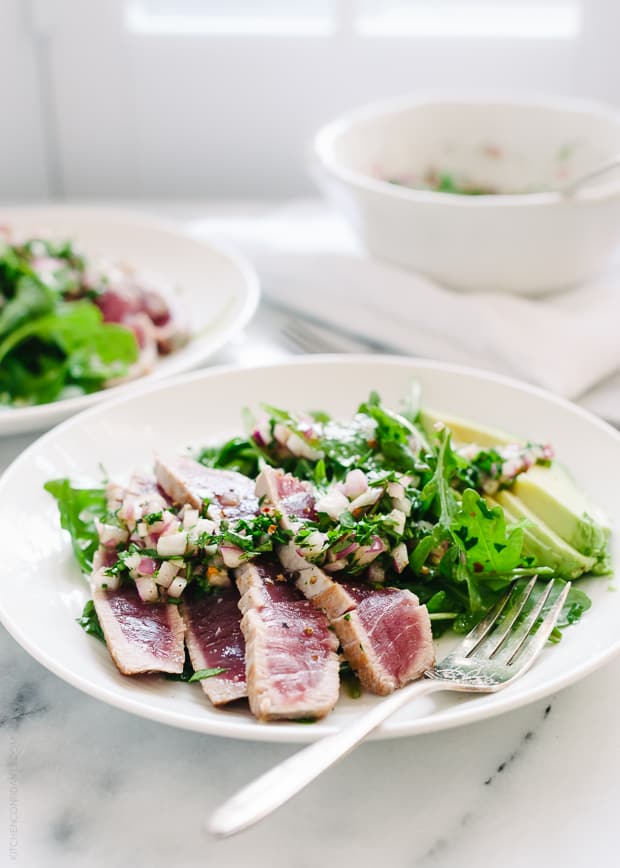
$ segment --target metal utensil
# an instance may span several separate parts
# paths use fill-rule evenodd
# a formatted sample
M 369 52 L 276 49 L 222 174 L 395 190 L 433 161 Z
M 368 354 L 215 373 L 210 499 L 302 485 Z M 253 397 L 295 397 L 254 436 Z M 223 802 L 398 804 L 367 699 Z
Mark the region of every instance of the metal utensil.
M 534 605 L 528 606 L 536 580 L 536 575 L 524 586 L 514 586 L 453 651 L 432 669 L 425 672 L 423 678 L 390 695 L 342 730 L 307 747 L 270 770 L 237 793 L 214 813 L 208 823 L 209 832 L 219 837 L 228 837 L 250 827 L 273 812 L 358 745 L 384 721 L 416 697 L 440 690 L 460 691 L 472 693 L 492 693 L 503 689 L 527 672 L 543 648 L 560 615 L 570 588 L 570 582 L 563 587 L 546 615 L 542 617 L 543 610 L 553 590 L 556 580 L 550 580 Z
M 571 197 L 575 196 L 578 192 L 592 181 L 614 170 L 620 168 L 620 153 L 612 158 L 583 174 L 579 177 L 561 186 L 558 191 L 564 196 Z

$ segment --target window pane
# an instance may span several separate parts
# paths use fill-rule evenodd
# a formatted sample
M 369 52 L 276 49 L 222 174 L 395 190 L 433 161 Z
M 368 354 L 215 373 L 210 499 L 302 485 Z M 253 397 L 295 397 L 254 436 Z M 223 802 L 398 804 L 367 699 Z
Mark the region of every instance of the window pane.
M 127 7 L 126 18 L 127 29 L 135 33 L 172 34 L 198 34 L 313 35 L 330 35 L 335 28 L 334 0 L 313 0 L 312 4 L 304 0 L 131 0 Z
M 365 36 L 469 37 L 480 38 L 574 39 L 580 34 L 582 23 L 582 2 L 578 0 L 540 0 L 457 0 L 385 0 L 380 4 L 373 0 L 357 0 L 357 31 Z

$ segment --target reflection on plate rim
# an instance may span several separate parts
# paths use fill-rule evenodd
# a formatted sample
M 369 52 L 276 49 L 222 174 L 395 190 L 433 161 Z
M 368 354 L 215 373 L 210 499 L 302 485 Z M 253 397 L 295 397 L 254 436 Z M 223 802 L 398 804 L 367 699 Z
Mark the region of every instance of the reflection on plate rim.
M 63 680 L 87 694 L 116 707 L 144 718 L 196 732 L 246 740 L 285 743 L 309 742 L 336 731 L 337 727 L 329 724 L 329 718 L 321 724 L 320 731 L 312 726 L 300 726 L 283 729 L 277 724 L 260 725 L 253 720 L 240 722 L 226 718 L 223 710 L 221 720 L 205 719 L 206 726 L 197 725 L 196 720 L 174 711 L 145 708 L 140 701 L 127 698 L 96 684 L 49 659 L 5 613 L 0 597 L 0 621 L 17 642 L 36 660 Z M 384 739 L 397 738 L 449 729 L 486 719 L 529 704 L 556 692 L 576 682 L 620 653 L 620 632 L 617 641 L 550 682 L 530 689 L 526 696 L 512 694 L 510 689 L 494 695 L 493 705 L 489 707 L 483 701 L 461 710 L 459 719 L 455 720 L 448 716 L 442 719 L 433 714 L 400 722 L 389 721 L 371 737 Z M 428 360 L 419 360 L 397 355 L 314 355 L 297 357 L 286 361 L 257 366 L 248 370 L 258 371 L 295 366 L 309 366 L 326 363 L 347 365 L 371 363 L 378 366 L 393 364 L 408 364 L 414 368 L 435 370 L 486 380 L 518 389 L 570 410 L 613 437 L 620 444 L 620 433 L 607 423 L 580 407 L 567 400 L 516 379 L 470 367 Z M 29 455 L 76 422 L 108 411 L 118 404 L 126 402 L 131 396 L 124 393 L 105 403 L 88 409 L 70 418 L 41 436 L 15 459 L 0 478 L 0 489 L 28 460 Z M 225 365 L 186 374 L 161 381 L 152 382 L 143 389 L 141 396 L 171 386 L 182 385 L 244 371 L 236 365 Z

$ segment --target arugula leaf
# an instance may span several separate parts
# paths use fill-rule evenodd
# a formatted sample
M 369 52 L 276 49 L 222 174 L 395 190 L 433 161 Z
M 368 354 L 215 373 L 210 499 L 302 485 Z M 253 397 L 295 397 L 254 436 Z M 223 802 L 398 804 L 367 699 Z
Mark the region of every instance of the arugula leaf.
M 95 518 L 104 519 L 107 515 L 107 503 L 105 490 L 101 489 L 73 488 L 69 479 L 49 480 L 43 487 L 57 500 L 62 528 L 68 531 L 71 537 L 74 554 L 83 572 L 91 573 L 94 554 L 98 546 L 98 537 L 95 525 Z
M 376 392 L 372 392 L 367 402 L 360 405 L 358 413 L 367 415 L 376 422 L 376 430 L 377 450 L 381 456 L 380 464 L 384 467 L 398 470 L 402 472 L 415 471 L 418 461 L 418 454 L 421 446 L 425 444 L 425 439 L 419 430 L 407 417 L 393 412 L 382 405 L 379 396 Z
M 91 635 L 101 641 L 105 644 L 105 639 L 92 598 L 85 603 L 81 617 L 76 619 L 77 622 L 87 634 Z
M 435 541 L 432 534 L 429 534 L 421 539 L 412 552 L 409 559 L 409 565 L 412 571 L 417 574 L 425 563 L 431 551 L 434 547 Z
M 218 667 L 216 668 L 210 668 L 198 670 L 194 672 L 188 680 L 188 683 L 191 683 L 203 680 L 212 677 L 219 675 L 227 671 L 227 668 Z
M 253 478 L 257 476 L 260 471 L 260 464 L 263 453 L 255 442 L 250 438 L 234 437 L 220 446 L 203 448 L 196 458 L 199 462 L 208 467 L 233 470 Z
M 192 665 L 189 655 L 186 649 L 183 669 L 181 673 L 162 673 L 163 678 L 167 680 L 188 683 L 196 682 L 220 674 L 228 670 L 221 668 L 216 668 L 199 670 L 195 672 Z
M 422 491 L 422 499 L 431 503 L 435 502 L 438 506 L 438 519 L 441 526 L 446 529 L 450 529 L 453 517 L 458 507 L 458 500 L 451 483 L 457 468 L 457 458 L 452 448 L 450 431 L 444 427 L 438 434 L 438 447 L 435 459 L 435 469 L 430 479 L 425 485 Z
M 592 604 L 591 600 L 585 592 L 573 585 L 569 591 L 568 596 L 557 623 L 557 627 L 561 628 L 576 623 L 587 610 L 589 610 Z
M 556 643 L 562 639 L 562 629 L 579 621 L 585 611 L 591 607 L 591 600 L 585 592 L 578 588 L 571 586 L 557 623 L 549 638 L 552 643 Z M 543 607 L 537 625 L 541 623 L 543 619 L 554 605 L 566 583 L 563 579 L 556 579 L 554 586 Z M 523 619 L 537 604 L 546 588 L 546 583 L 541 581 L 536 583 L 521 616 Z M 522 588 L 526 582 L 522 580 L 516 583 L 515 588 Z
M 465 489 L 459 509 L 452 517 L 451 532 L 454 540 L 464 552 L 468 568 L 477 573 L 507 574 L 519 565 L 522 555 L 524 534 L 522 527 L 515 527 L 508 531 L 502 507 L 489 508 L 484 499 L 474 489 Z

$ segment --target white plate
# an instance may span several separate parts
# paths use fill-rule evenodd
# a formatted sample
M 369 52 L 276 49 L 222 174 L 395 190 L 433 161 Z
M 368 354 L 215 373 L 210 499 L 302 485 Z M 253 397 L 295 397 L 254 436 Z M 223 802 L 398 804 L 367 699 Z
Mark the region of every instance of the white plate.
M 21 233 L 71 238 L 91 258 L 128 263 L 168 294 L 185 317 L 193 336 L 187 345 L 157 362 L 153 372 L 131 383 L 114 387 L 114 394 L 139 389 L 146 381 L 187 371 L 200 365 L 218 350 L 250 320 L 256 308 L 259 295 L 258 279 L 251 266 L 241 257 L 212 244 L 190 238 L 174 225 L 140 215 L 106 208 L 50 207 L 0 209 L 0 222 Z M 0 435 L 42 430 L 92 405 L 110 397 L 113 390 L 105 390 L 88 395 L 26 408 L 0 408 Z
M 253 369 L 212 369 L 153 386 L 138 395 L 116 399 L 71 419 L 38 440 L 13 463 L 0 482 L 0 618 L 19 643 L 45 666 L 76 687 L 115 706 L 158 721 L 198 731 L 240 738 L 288 742 L 312 740 L 334 729 L 379 699 L 367 695 L 356 701 L 343 696 L 334 712 L 323 722 L 308 726 L 292 723 L 258 724 L 245 709 L 214 710 L 199 687 L 152 678 L 132 679 L 119 675 L 102 644 L 83 633 L 75 623 L 89 592 L 73 560 L 67 535 L 60 530 L 55 503 L 42 487 L 49 478 L 67 476 L 80 481 L 97 482 L 101 477 L 100 462 L 112 477 L 148 462 L 151 452 L 216 441 L 241 432 L 241 408 L 263 401 L 290 408 L 323 409 L 346 417 L 375 388 L 389 405 L 397 406 L 413 377 L 421 383 L 426 403 L 529 438 L 550 440 L 585 491 L 611 515 L 615 560 L 619 559 L 620 523 L 617 470 L 620 465 L 620 434 L 583 410 L 532 387 L 476 371 L 398 358 L 361 356 L 296 359 L 283 365 Z M 567 629 L 561 644 L 547 648 L 531 671 L 516 685 L 497 695 L 429 697 L 413 704 L 384 726 L 378 736 L 391 737 L 444 729 L 495 715 L 544 696 L 581 678 L 620 649 L 620 593 L 609 593 L 609 576 L 582 583 L 593 598 L 593 607 L 576 627 Z M 454 640 L 444 637 L 437 648 L 440 658 Z

